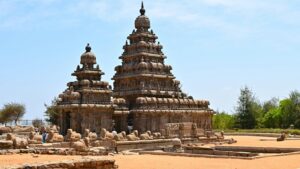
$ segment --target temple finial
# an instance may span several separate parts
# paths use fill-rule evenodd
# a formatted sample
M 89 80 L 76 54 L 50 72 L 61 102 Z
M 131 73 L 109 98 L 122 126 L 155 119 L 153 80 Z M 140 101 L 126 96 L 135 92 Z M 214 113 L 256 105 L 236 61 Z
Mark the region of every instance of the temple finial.
M 87 43 L 87 46 L 85 48 L 86 52 L 90 52 L 91 51 L 91 47 L 89 43 Z
M 143 2 L 142 0 L 140 12 L 141 15 L 145 15 L 145 11 Z

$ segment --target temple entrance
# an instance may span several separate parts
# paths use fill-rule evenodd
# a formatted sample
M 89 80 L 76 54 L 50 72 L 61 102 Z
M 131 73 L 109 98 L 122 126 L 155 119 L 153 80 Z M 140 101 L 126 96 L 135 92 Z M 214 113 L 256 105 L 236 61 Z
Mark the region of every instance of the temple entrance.
M 132 131 L 131 130 L 133 129 L 133 123 L 134 117 L 132 113 L 129 113 L 127 117 L 127 121 L 128 131 L 127 131 L 128 133 Z M 132 98 L 127 98 L 127 101 L 129 110 L 132 110 L 134 108 L 135 104 L 136 97 L 130 97 Z
M 64 129 L 63 134 L 66 134 L 68 129 L 70 129 L 71 125 L 71 117 L 70 112 L 66 112 L 65 115 L 65 123 L 64 127 L 65 125 Z

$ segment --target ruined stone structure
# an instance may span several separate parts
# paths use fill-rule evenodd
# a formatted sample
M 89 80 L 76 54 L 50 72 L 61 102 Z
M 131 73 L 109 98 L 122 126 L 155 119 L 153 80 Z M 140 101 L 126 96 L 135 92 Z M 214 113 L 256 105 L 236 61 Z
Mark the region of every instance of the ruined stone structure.
M 175 79 L 174 75 L 171 73 L 172 67 L 164 62 L 166 57 L 162 51 L 162 45 L 157 41 L 157 37 L 154 32 L 150 29 L 150 20 L 145 14 L 145 10 L 143 4 L 140 10 L 140 14 L 135 21 L 135 28 L 132 33 L 128 36 L 128 40 L 123 47 L 124 51 L 121 57 L 122 64 L 114 68 L 116 72 L 112 80 L 114 80 L 114 90 L 112 91 L 107 82 L 101 81 L 101 77 L 104 73 L 96 65 L 96 56 L 91 52 L 91 48 L 88 44 L 86 51 L 81 57 L 81 64 L 72 75 L 77 77 L 77 81 L 68 83 L 68 88 L 64 93 L 59 96 L 60 100 L 58 104 L 61 111 L 60 118 L 61 131 L 65 133 L 68 128 L 81 133 L 86 129 L 99 133 L 102 127 L 109 131 L 113 128 L 118 131 L 127 131 L 127 125 L 133 126 L 133 129 L 143 132 L 149 130 L 153 132 L 160 132 L 165 129 L 166 124 L 171 123 L 185 123 L 187 122 L 195 124 L 195 128 L 207 130 L 211 130 L 213 110 L 208 107 L 210 102 L 203 100 L 196 100 L 182 92 L 179 81 Z
M 127 129 L 126 119 L 128 112 L 127 108 L 125 106 L 125 99 L 116 99 L 112 100 L 111 96 L 112 92 L 111 88 L 107 82 L 101 80 L 101 76 L 105 74 L 100 70 L 99 65 L 96 65 L 96 56 L 91 52 L 91 48 L 88 43 L 86 47 L 86 51 L 81 55 L 81 62 L 80 60 L 81 67 L 79 64 L 72 75 L 77 77 L 77 81 L 67 83 L 68 88 L 61 94 L 59 96 L 58 108 L 60 109 L 60 124 L 62 133 L 66 133 L 67 129 L 72 129 L 80 133 L 83 133 L 85 129 L 89 129 L 98 133 L 100 132 L 101 128 L 105 128 L 112 131 L 113 123 L 113 118 L 117 119 L 116 123 L 120 129 Z
M 145 10 L 143 4 L 140 10 L 140 16 L 137 17 L 135 21 L 135 28 L 132 33 L 128 36 L 128 40 L 123 47 L 124 51 L 122 55 L 118 58 L 122 59 L 122 65 L 116 66 L 115 69 L 116 72 L 113 78 L 114 84 L 113 97 L 118 98 L 124 98 L 130 111 L 128 118 L 129 123 L 133 123 L 133 128 L 142 132 L 149 130 L 152 131 L 160 131 L 164 128 L 166 123 L 170 123 L 191 122 L 196 123 L 198 128 L 209 130 L 211 129 L 211 123 L 213 112 L 209 107 L 209 102 L 202 100 L 195 100 L 183 93 L 180 87 L 180 83 L 171 72 L 172 67 L 164 62 L 166 57 L 162 51 L 162 45 L 157 41 L 157 37 L 153 30 L 150 30 L 150 20 L 145 14 Z

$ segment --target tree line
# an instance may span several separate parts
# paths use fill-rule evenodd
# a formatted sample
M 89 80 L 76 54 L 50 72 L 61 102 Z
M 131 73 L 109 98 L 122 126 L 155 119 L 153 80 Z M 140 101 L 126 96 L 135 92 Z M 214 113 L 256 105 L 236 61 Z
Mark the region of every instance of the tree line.
M 213 127 L 216 129 L 243 129 L 266 128 L 295 128 L 300 129 L 300 93 L 297 91 L 292 91 L 287 98 L 280 100 L 277 98 L 273 98 L 264 102 L 260 102 L 254 95 L 252 91 L 246 86 L 240 90 L 240 94 L 234 114 L 229 114 L 225 112 L 218 112 L 214 115 L 213 120 Z

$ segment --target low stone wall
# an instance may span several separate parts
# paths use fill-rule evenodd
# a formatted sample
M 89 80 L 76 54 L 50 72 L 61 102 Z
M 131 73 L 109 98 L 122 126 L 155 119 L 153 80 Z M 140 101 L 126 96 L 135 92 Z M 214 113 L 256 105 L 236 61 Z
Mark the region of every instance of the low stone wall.
M 215 150 L 226 151 L 238 151 L 243 152 L 260 153 L 284 153 L 299 152 L 300 150 L 300 148 L 287 148 L 269 147 L 253 147 L 235 146 L 217 146 L 216 145 Z
M 92 148 L 91 148 L 87 151 L 76 151 L 75 149 L 71 148 L 38 148 L 20 149 L 14 149 L 0 150 L 0 155 L 17 154 L 26 154 L 30 153 L 34 154 L 38 154 L 57 155 L 78 155 L 91 156 L 108 155 L 108 151 L 105 148 L 101 147 L 94 147 Z
M 107 160 L 92 158 L 85 158 L 87 159 L 75 160 L 71 160 L 58 162 L 54 162 L 39 164 L 27 164 L 15 166 L 0 167 L 2 169 L 32 169 L 36 168 L 47 169 L 91 169 L 116 169 L 119 167 L 116 165 L 114 160 Z
M 116 142 L 116 147 L 118 151 L 128 150 L 137 149 L 144 149 L 153 150 L 165 148 L 176 146 L 179 144 L 181 144 L 181 141 L 178 139 L 159 139 L 157 140 L 148 140 L 130 141 L 122 141 Z
M 142 155 L 144 154 L 153 155 L 160 155 L 175 156 L 192 157 L 196 157 L 213 158 L 220 158 L 237 159 L 243 159 L 250 160 L 256 158 L 256 157 L 237 156 L 233 156 L 219 155 L 202 154 L 183 153 L 171 152 L 165 152 L 149 151 L 142 151 L 138 153 Z
M 185 153 L 198 154 L 214 155 L 223 156 L 240 157 L 252 157 L 260 155 L 257 153 L 246 152 L 230 151 L 217 150 L 213 148 L 195 147 L 184 147 L 184 151 Z
M 279 133 L 225 133 L 226 136 L 251 136 L 266 137 L 280 137 L 281 134 Z

